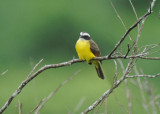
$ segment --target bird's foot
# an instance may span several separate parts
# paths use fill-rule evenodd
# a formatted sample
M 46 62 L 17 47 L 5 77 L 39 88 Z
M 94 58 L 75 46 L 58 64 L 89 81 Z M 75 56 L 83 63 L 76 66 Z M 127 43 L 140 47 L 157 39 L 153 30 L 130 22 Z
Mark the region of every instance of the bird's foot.
M 90 62 L 87 64 L 92 65 L 92 63 Z

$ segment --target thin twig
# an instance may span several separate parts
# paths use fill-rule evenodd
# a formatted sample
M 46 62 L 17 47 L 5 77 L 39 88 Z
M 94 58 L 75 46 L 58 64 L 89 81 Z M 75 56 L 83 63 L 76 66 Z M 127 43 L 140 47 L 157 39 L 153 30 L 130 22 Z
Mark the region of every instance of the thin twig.
M 76 72 L 66 80 L 64 82 L 60 83 L 58 87 L 45 98 L 42 100 L 41 99 L 42 103 L 36 108 L 35 113 L 35 114 L 39 114 L 40 111 L 44 106 L 51 98 L 54 94 L 58 92 L 60 88 L 70 81 L 73 80 L 71 79 L 81 71 L 79 70 Z
M 147 80 L 146 79 L 146 83 L 145 84 L 147 92 L 150 98 L 150 102 L 151 100 L 150 104 L 152 108 L 152 114 L 157 114 L 156 111 L 155 102 L 154 101 L 155 97 L 152 89 Z
M 157 106 L 158 110 L 159 114 L 160 112 L 160 102 L 158 101 L 156 101 L 155 105 Z
M 127 57 L 131 49 L 129 44 L 127 44 L 127 53 L 125 55 L 125 59 Z
M 122 112 L 123 110 L 122 114 L 127 113 L 129 113 L 128 110 L 124 104 L 122 104 L 122 102 L 115 96 L 114 96 L 117 103 L 118 104 L 120 105 L 121 109 Z M 107 99 L 106 98 L 106 100 L 107 100 Z M 119 111 L 119 113 L 120 113 L 120 112 Z
M 29 77 L 30 77 L 36 68 L 43 60 L 42 58 L 33 68 L 28 76 Z
M 160 11 L 159 9 L 159 14 L 158 18 L 160 19 Z
M 139 50 L 137 48 L 139 47 L 137 47 L 140 36 L 143 28 L 144 23 L 142 25 L 141 23 L 140 29 L 139 29 L 137 37 L 134 45 L 134 47 L 133 51 L 134 49 L 133 54 L 137 52 L 135 51 Z M 143 21 L 145 21 L 146 18 L 144 18 Z
M 37 63 L 34 68 L 32 70 L 27 77 L 21 84 L 18 88 L 11 96 L 3 106 L 0 110 L 0 114 L 3 113 L 3 112 L 10 104 L 15 97 L 20 93 L 27 83 L 31 81 L 34 77 L 32 77 L 36 74 L 33 74 L 30 78 L 30 76 L 36 67 L 41 63 L 43 59 L 41 59 L 39 63 L 38 61 L 38 65 Z M 37 75 L 38 75 L 38 74 L 37 73 Z
M 153 49 L 158 46 L 160 46 L 160 43 L 156 44 L 155 44 L 150 48 L 145 50 L 144 53 L 149 51 Z M 145 46 L 146 47 L 149 45 Z
M 1 76 L 5 75 L 8 71 L 8 68 L 7 70 L 1 73 L 0 76 Z
M 22 104 L 19 100 L 18 102 L 18 106 L 19 114 L 22 114 Z
M 142 22 L 139 30 L 138 33 L 135 45 L 134 47 L 136 48 L 138 43 L 138 41 L 140 37 L 144 24 L 146 20 L 146 18 L 145 16 L 142 20 Z M 150 1 L 150 7 L 148 9 L 148 13 L 151 14 L 152 13 L 152 9 L 156 1 L 157 0 L 152 0 L 154 1 Z
M 143 103 L 142 101 L 143 105 L 143 106 L 147 114 L 149 114 L 149 112 L 146 99 L 144 93 L 144 89 L 141 82 L 140 77 L 137 77 L 137 80 L 140 91 L 142 97 Z M 135 65 L 134 70 L 137 76 L 138 74 L 139 76 L 139 73 L 136 67 Z M 144 74 L 143 73 L 143 75 L 144 75 Z
M 156 102 L 156 100 L 160 99 L 160 94 L 156 96 L 150 101 L 149 105 L 150 104 L 152 104 L 152 102 Z
M 97 105 L 97 108 L 95 112 L 93 113 L 96 114 L 97 114 L 100 109 L 102 105 L 105 101 L 104 99 L 99 105 L 98 107 Z
M 111 0 L 110 1 L 111 5 L 115 12 L 117 16 L 121 22 L 125 30 L 126 31 L 127 31 L 126 24 L 125 26 L 124 22 L 119 14 Z M 129 37 L 131 41 L 133 40 L 130 34 L 129 33 Z
M 33 67 L 33 69 L 28 77 L 32 76 L 31 75 L 39 64 L 44 60 L 42 59 L 38 62 L 40 63 L 37 63 L 34 67 L 34 62 L 32 57 L 30 57 L 30 65 L 32 69 Z M 32 80 L 34 81 L 32 83 L 33 87 L 34 92 L 33 90 L 34 94 L 35 104 L 39 103 L 38 102 L 38 99 L 36 85 L 36 80 Z
M 130 4 L 131 4 L 132 8 L 137 20 L 138 20 L 138 16 L 134 6 L 131 0 L 129 0 Z M 138 32 L 139 30 L 139 23 L 138 25 Z
M 117 64 L 116 60 L 114 60 L 115 66 L 115 70 L 114 83 L 113 83 L 114 85 L 117 80 L 118 75 Z
M 123 75 L 125 73 L 125 69 L 123 64 L 121 60 L 119 58 L 118 61 L 122 69 Z
M 129 114 L 132 114 L 132 104 L 130 98 L 130 92 L 128 86 L 128 82 L 129 81 L 125 80 L 126 90 L 126 95 L 128 102 Z M 123 73 L 123 75 L 125 75 L 125 71 L 126 72 L 124 68 L 124 66 L 121 60 L 118 60 L 119 63 L 122 69 Z
M 36 106 L 33 110 L 32 110 L 27 114 L 31 114 L 33 112 L 41 105 L 42 101 L 42 99 Z
M 160 51 L 160 50 L 156 50 L 156 51 L 149 53 L 146 55 L 151 55 L 157 53 L 159 53 Z
M 160 76 L 160 73 L 159 73 L 155 75 L 146 75 L 140 74 L 142 75 L 136 75 L 126 76 L 126 78 L 130 78 L 143 77 L 154 78 Z
M 75 114 L 80 108 L 83 104 L 85 100 L 85 97 L 84 97 L 82 98 L 81 98 L 79 102 L 75 108 L 74 111 Z
M 105 110 L 104 114 L 107 114 L 108 109 L 107 100 L 107 98 L 104 102 L 104 104 L 105 108 L 104 106 Z
M 126 88 L 126 95 L 128 102 L 129 114 L 132 114 L 132 104 L 130 96 L 130 91 L 128 85 L 128 80 L 126 78 L 125 82 Z
M 132 114 L 132 104 L 130 98 L 130 92 L 128 86 L 128 82 L 129 81 L 125 80 L 126 90 L 126 95 L 128 102 L 128 104 L 129 112 L 127 113 Z M 123 75 L 125 75 L 125 71 L 124 66 L 121 60 L 118 59 L 118 61 L 122 69 L 123 73 Z

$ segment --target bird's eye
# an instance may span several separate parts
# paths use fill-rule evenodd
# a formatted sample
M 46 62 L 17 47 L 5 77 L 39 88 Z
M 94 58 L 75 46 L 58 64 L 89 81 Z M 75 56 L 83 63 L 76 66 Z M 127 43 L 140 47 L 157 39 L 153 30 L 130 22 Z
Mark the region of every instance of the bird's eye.
M 85 39 L 88 40 L 90 39 L 90 37 L 86 35 L 82 37 Z

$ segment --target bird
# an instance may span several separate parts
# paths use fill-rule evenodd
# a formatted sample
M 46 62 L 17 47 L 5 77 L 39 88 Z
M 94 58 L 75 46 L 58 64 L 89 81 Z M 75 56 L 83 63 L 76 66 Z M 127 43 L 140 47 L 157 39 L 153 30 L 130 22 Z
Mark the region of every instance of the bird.
M 97 44 L 92 40 L 89 33 L 85 32 L 80 32 L 80 35 L 78 40 L 77 41 L 75 46 L 76 50 L 77 53 L 80 60 L 87 61 L 88 64 L 94 64 L 99 78 L 104 79 L 105 77 L 103 70 L 102 71 L 101 61 L 97 60 L 91 60 L 96 57 L 100 57 L 101 55 L 100 51 Z

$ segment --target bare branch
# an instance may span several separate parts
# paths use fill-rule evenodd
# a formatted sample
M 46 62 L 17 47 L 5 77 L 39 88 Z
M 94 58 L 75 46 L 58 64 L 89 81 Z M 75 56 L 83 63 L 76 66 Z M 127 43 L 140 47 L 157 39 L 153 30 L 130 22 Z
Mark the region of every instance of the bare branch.
M 146 17 L 142 19 L 142 22 L 140 28 L 138 32 L 137 38 L 135 43 L 134 48 L 137 48 L 138 41 L 140 37 L 143 27 L 144 23 L 145 23 Z M 154 5 L 156 0 L 152 0 L 154 1 L 150 1 L 150 6 L 148 10 L 148 13 L 151 14 L 152 13 L 152 9 Z M 134 53 L 135 51 L 137 49 L 134 49 Z
M 98 57 L 96 57 L 92 60 L 99 60 L 103 61 L 104 60 L 117 59 L 128 59 L 135 58 L 139 59 L 137 58 L 141 59 L 154 60 L 160 60 L 160 57 L 144 57 L 147 55 L 140 54 L 136 54 L 138 55 L 134 55 L 125 57 L 125 55 L 120 56 L 116 56 L 108 58 L 108 56 Z M 81 60 L 81 62 L 82 62 L 82 61 Z
M 126 78 L 130 78 L 143 77 L 154 78 L 160 76 L 160 73 L 159 73 L 155 75 L 145 75 L 141 74 L 143 75 L 138 75 L 126 76 Z
M 160 60 L 160 57 L 139 57 L 142 59 L 155 60 Z
M 125 78 L 126 77 L 120 77 L 122 78 L 117 81 L 116 82 L 114 86 L 106 91 L 102 96 L 91 105 L 83 112 L 82 113 L 82 114 L 86 114 L 92 110 L 100 103 L 110 95 L 114 90 L 116 88 L 122 83 Z
M 117 49 L 125 39 L 128 34 L 129 34 L 131 30 L 135 28 L 141 21 L 149 15 L 151 14 L 151 12 L 147 12 L 146 14 L 138 19 L 127 31 L 122 37 L 120 41 L 116 44 L 114 49 L 113 49 L 109 55 L 110 58 L 112 55 Z
M 103 101 L 105 100 L 103 99 L 105 99 L 112 93 L 114 89 L 118 87 L 126 78 L 126 77 L 130 72 L 130 68 L 133 62 L 133 58 L 131 58 L 128 64 L 124 73 L 122 77 L 117 81 L 116 82 L 112 87 L 112 88 L 109 89 L 96 101 L 83 112 L 81 113 L 84 114 L 85 114 L 92 110 L 99 104 Z
M 141 28 L 142 28 L 147 17 L 149 15 L 153 12 L 151 11 L 156 1 L 157 0 L 153 0 L 150 4 L 150 6 L 147 12 L 145 13 L 147 14 L 145 14 L 136 21 L 126 32 L 122 37 L 120 41 L 115 45 L 115 47 L 111 52 L 108 57 L 110 58 L 112 55 L 117 49 L 119 47 L 126 37 L 130 32 L 130 30 L 131 32 L 133 28 L 134 29 L 142 20 L 142 23 Z M 139 36 L 140 34 L 142 32 L 139 32 Z M 137 42 L 138 40 L 140 38 L 137 38 Z M 141 31 L 140 29 L 139 31 Z
M 120 80 L 119 78 L 118 82 L 117 80 L 114 86 L 106 91 L 102 96 L 91 105 L 83 112 L 81 113 L 84 114 L 85 114 L 91 111 L 92 110 L 100 103 L 110 95 L 114 90 L 116 88 L 127 78 L 142 77 L 148 77 L 152 78 L 156 77 L 160 75 L 160 73 L 156 75 L 139 75 L 127 76 L 122 76 Z M 126 71 L 125 74 L 126 75 Z
M 113 87 L 109 89 L 96 101 L 83 112 L 81 113 L 84 114 L 85 114 L 91 111 L 92 110 L 100 103 L 105 99 L 112 93 L 114 89 L 118 87 L 127 77 L 128 79 L 128 75 L 131 71 L 131 70 L 135 64 L 137 60 L 137 57 L 135 61 L 134 60 L 133 62 L 134 58 L 131 58 L 127 66 L 124 74 L 121 78 L 121 79 L 117 81 Z M 143 16 L 139 18 L 135 24 L 133 24 L 123 36 L 119 42 L 117 43 L 115 47 L 111 52 L 107 58 L 111 58 L 112 54 L 114 53 L 124 40 L 131 30 L 137 26 L 142 20 L 146 19 L 147 16 L 151 14 L 151 11 L 152 10 L 149 11 Z M 152 9 L 152 6 L 155 6 L 153 5 L 150 5 L 151 8 L 150 9 Z M 151 4 L 155 3 L 153 2 L 153 0 Z M 134 56 L 133 54 L 135 53 L 132 53 L 132 56 Z M 136 48 L 135 46 L 134 51 Z M 141 33 L 140 31 L 139 35 Z M 143 56 L 138 56 L 141 57 Z M 137 41 L 138 43 L 138 40 Z
M 26 85 L 38 75 L 44 71 L 51 68 L 57 68 L 65 66 L 70 66 L 70 65 L 75 63 L 84 62 L 78 59 L 74 59 L 66 62 L 65 62 L 57 64 L 54 64 L 46 65 L 42 67 L 37 71 L 30 76 L 25 79 L 20 85 L 18 88 L 11 96 L 0 110 L 0 114 L 1 113 L 9 106 L 12 101 L 22 90 Z M 121 59 L 119 58 L 127 59 L 136 58 L 145 59 L 156 60 L 160 60 L 160 57 L 145 57 L 141 54 L 140 54 L 133 56 L 129 56 L 125 57 L 125 55 L 121 56 L 110 57 L 110 58 L 107 56 L 101 57 L 97 57 L 92 60 L 102 60 L 117 59 Z
M 33 76 L 28 77 L 22 82 L 18 88 L 11 96 L 6 102 L 0 110 L 0 114 L 1 113 L 9 106 L 12 101 L 22 90 L 26 85 L 27 84 L 32 80 L 38 75 L 44 71 L 51 68 L 55 68 L 59 67 L 68 66 L 74 63 L 81 62 L 82 62 L 82 61 L 78 59 L 75 59 L 67 62 L 65 62 L 58 64 L 56 64 L 46 65 L 42 67 L 36 72 L 33 74 L 31 75 Z
M 143 25 L 147 16 L 151 14 L 152 11 L 151 11 L 153 7 L 156 0 L 153 0 L 150 5 L 148 12 L 141 17 L 127 30 L 120 40 L 115 46 L 113 50 L 112 50 L 108 56 L 101 57 L 97 57 L 92 60 L 101 60 L 118 59 L 130 59 L 129 63 L 128 64 L 124 74 L 120 79 L 116 81 L 112 88 L 108 89 L 99 99 L 83 112 L 86 113 L 93 109 L 106 98 L 112 93 L 114 89 L 118 87 L 126 78 L 143 77 L 149 77 L 153 78 L 159 76 L 160 74 L 160 73 L 156 75 L 136 75 L 128 76 L 128 75 L 131 71 L 131 70 L 135 64 L 138 58 L 141 59 L 160 60 L 160 57 L 147 57 L 148 54 L 143 53 L 137 54 L 135 53 L 130 56 L 127 55 L 129 54 L 117 56 L 115 54 L 113 57 L 113 55 L 117 49 L 122 43 L 126 38 L 127 35 L 141 22 L 142 22 L 142 26 Z M 57 68 L 66 66 L 70 66 L 70 65 L 75 63 L 84 62 L 78 59 L 72 59 L 72 60 L 65 62 L 57 64 L 54 64 L 46 65 L 37 70 L 35 73 L 33 73 L 36 68 L 42 61 L 42 60 L 38 63 L 35 66 L 29 74 L 27 78 L 23 81 L 22 82 L 16 90 L 10 97 L 3 106 L 0 110 L 0 113 L 3 113 L 7 108 L 15 97 L 18 95 L 27 84 L 41 73 L 46 70 L 52 68 Z M 142 32 L 139 32 L 139 36 L 141 33 Z M 138 36 L 137 38 L 137 43 L 138 41 Z M 126 52 L 129 53 L 129 52 L 130 51 Z M 37 108 L 36 109 L 37 111 Z
M 54 64 L 46 65 L 42 67 L 37 71 L 30 76 L 27 77 L 20 85 L 17 89 L 11 96 L 0 110 L 0 114 L 1 113 L 9 106 L 12 101 L 22 90 L 26 85 L 38 75 L 44 71 L 51 68 L 57 68 L 65 66 L 70 66 L 72 64 L 82 62 L 84 61 L 78 59 L 74 59 L 66 62 L 65 62 L 57 64 Z M 147 59 L 156 60 L 160 60 L 160 57 L 143 57 L 143 55 L 141 54 L 140 54 L 133 56 L 127 56 L 126 58 L 124 54 L 124 56 L 120 56 L 110 57 L 110 58 L 107 56 L 101 57 L 97 57 L 92 60 L 102 60 L 117 59 L 122 58 L 126 59 L 135 58 Z

